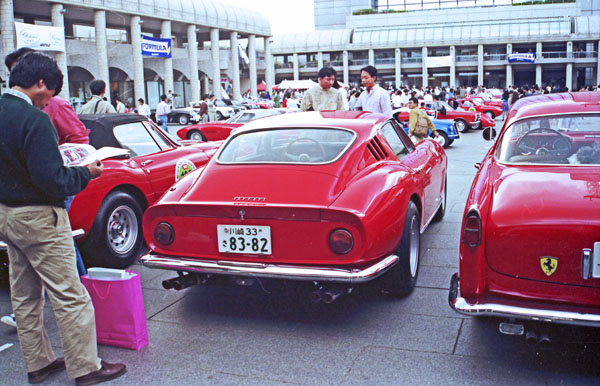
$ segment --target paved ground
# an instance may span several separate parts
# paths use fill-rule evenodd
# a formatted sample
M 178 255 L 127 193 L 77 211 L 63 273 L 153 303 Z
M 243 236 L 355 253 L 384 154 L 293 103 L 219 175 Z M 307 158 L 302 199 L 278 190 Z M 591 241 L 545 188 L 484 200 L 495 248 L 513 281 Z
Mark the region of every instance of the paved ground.
M 479 161 L 490 146 L 478 132 L 465 133 L 448 151 L 449 163 L 448 212 L 442 222 L 432 225 L 422 237 L 422 257 L 417 287 L 413 294 L 401 300 L 387 298 L 361 288 L 330 306 L 312 305 L 304 294 L 293 292 L 266 293 L 260 290 L 241 288 L 212 288 L 195 287 L 179 292 L 162 290 L 161 281 L 175 275 L 134 265 L 142 278 L 150 345 L 138 352 L 104 346 L 99 347 L 100 356 L 109 360 L 126 362 L 129 372 L 112 384 L 181 385 L 217 384 L 230 385 L 269 385 L 290 384 L 313 385 L 374 385 L 379 384 L 452 385 L 579 385 L 600 384 L 600 334 L 597 330 L 559 327 L 547 328 L 555 343 L 548 350 L 527 346 L 523 338 L 499 335 L 495 321 L 467 318 L 452 312 L 447 303 L 450 275 L 457 271 L 460 224 L 465 198 L 476 170 L 472 165 Z M 18 385 L 26 383 L 26 374 L 15 331 L 0 324 L 0 346 L 9 343 L 14 345 L 0 352 L 0 385 Z M 60 342 L 51 309 L 46 305 L 46 325 L 57 354 L 60 354 Z M 8 288 L 0 287 L 0 315 L 10 312 Z M 70 380 L 62 372 L 47 380 L 48 385 L 70 384 Z

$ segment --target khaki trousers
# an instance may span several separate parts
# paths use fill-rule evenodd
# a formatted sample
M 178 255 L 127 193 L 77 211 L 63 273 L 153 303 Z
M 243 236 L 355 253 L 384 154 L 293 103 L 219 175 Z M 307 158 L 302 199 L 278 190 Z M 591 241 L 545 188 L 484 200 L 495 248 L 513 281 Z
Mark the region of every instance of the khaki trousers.
M 12 304 L 17 324 L 18 335 L 28 372 L 37 371 L 56 360 L 43 323 L 44 289 L 50 299 L 58 326 L 68 375 L 73 378 L 98 370 L 100 366 L 97 350 L 94 309 L 89 296 L 78 276 L 70 224 L 66 210 L 62 208 L 41 205 L 33 206 L 10 207 L 0 204 L 0 239 L 6 242 L 8 249 Z

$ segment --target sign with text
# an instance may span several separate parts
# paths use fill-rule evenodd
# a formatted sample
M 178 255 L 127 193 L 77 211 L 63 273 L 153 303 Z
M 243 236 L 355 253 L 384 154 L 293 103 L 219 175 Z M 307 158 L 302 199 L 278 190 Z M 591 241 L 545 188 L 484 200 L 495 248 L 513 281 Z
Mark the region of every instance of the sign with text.
M 427 56 L 426 59 L 426 67 L 430 68 L 431 67 L 450 67 L 452 62 L 452 57 L 450 56 Z
M 16 22 L 15 23 L 17 41 L 17 49 L 20 48 L 25 47 L 40 51 L 46 51 L 65 52 L 65 41 L 64 28 L 60 27 L 46 26 Z
M 508 62 L 510 63 L 515 62 L 519 62 L 534 63 L 536 58 L 536 54 L 534 53 L 514 53 L 508 55 Z
M 171 58 L 171 39 L 165 39 L 149 37 L 141 34 L 141 43 L 142 55 L 156 57 Z

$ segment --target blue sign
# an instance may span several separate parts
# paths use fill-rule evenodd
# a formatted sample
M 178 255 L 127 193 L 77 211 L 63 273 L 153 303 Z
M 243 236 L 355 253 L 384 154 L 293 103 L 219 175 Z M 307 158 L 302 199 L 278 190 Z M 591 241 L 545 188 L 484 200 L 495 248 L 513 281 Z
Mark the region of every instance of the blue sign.
M 141 34 L 141 45 L 142 55 L 148 56 L 170 58 L 172 57 L 171 52 L 171 39 L 164 39 L 149 37 Z
M 534 63 L 536 58 L 536 54 L 534 53 L 514 53 L 508 55 L 508 62 L 510 63 L 515 62 L 519 62 Z

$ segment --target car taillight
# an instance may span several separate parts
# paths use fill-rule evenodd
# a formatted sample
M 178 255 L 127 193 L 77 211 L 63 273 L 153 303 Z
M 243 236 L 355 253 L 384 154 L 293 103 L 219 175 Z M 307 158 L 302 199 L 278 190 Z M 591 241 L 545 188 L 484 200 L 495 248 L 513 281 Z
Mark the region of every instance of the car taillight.
M 465 244 L 470 247 L 475 247 L 481 244 L 481 219 L 478 212 L 472 209 L 467 215 L 465 219 L 463 231 L 463 235 L 462 239 Z
M 175 235 L 173 227 L 169 223 L 165 222 L 161 222 L 155 227 L 153 235 L 157 243 L 164 245 L 170 245 L 174 240 Z
M 345 254 L 351 251 L 353 247 L 354 242 L 352 234 L 348 230 L 339 228 L 335 230 L 330 234 L 329 243 L 331 249 L 334 253 L 339 254 Z

